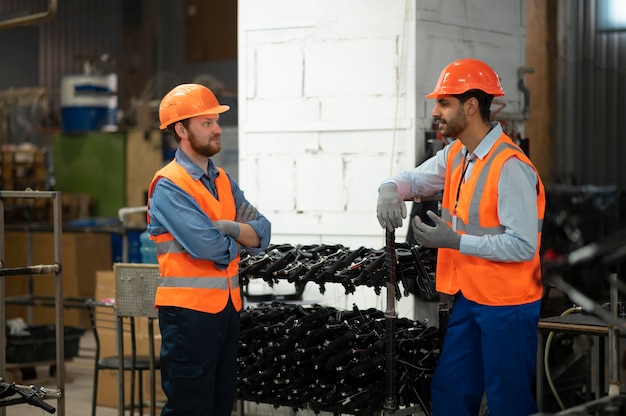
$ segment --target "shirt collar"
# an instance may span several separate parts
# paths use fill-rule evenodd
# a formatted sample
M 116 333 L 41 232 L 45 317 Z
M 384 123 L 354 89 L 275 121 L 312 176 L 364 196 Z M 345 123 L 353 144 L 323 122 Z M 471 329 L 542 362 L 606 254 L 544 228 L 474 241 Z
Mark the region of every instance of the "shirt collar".
M 497 140 L 502 134 L 503 132 L 502 128 L 499 122 L 492 122 L 491 125 L 491 129 L 479 144 L 474 151 L 470 157 L 470 159 L 477 157 L 482 160 L 488 153 L 491 149 Z
M 194 180 L 199 180 L 204 174 L 203 170 L 188 157 L 180 147 L 176 151 L 175 156 L 177 161 L 190 175 Z M 209 178 L 215 178 L 219 175 L 217 168 L 211 159 L 209 159 L 208 164 L 208 174 Z

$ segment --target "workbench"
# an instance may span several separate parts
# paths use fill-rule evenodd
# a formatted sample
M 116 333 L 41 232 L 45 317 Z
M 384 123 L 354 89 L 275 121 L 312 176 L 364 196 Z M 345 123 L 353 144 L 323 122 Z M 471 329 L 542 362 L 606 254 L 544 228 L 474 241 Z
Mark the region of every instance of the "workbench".
M 593 344 L 590 353 L 590 361 L 587 367 L 587 377 L 588 395 L 595 394 L 595 400 L 606 394 L 605 389 L 605 354 L 605 338 L 608 337 L 610 328 L 605 321 L 595 315 L 583 313 L 575 313 L 567 315 L 544 318 L 539 321 L 538 330 L 537 370 L 536 379 L 536 393 L 539 412 L 543 411 L 544 388 L 543 381 L 545 373 L 544 362 L 545 347 L 544 342 L 544 334 L 552 332 L 559 333 L 567 333 L 592 336 L 598 341 Z M 626 333 L 620 333 L 621 338 L 625 337 Z M 595 377 L 595 383 L 591 382 Z

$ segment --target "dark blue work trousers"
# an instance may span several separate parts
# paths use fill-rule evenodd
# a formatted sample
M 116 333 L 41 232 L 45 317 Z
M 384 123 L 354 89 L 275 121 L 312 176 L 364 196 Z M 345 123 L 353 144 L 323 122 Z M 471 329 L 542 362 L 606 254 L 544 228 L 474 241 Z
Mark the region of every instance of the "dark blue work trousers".
M 162 410 L 162 416 L 225 416 L 231 414 L 235 398 L 240 326 L 240 316 L 230 300 L 223 311 L 215 314 L 200 312 L 178 307 L 159 307 L 159 323 L 162 339 L 160 356 L 161 366 L 162 388 L 168 400 Z
M 484 306 L 468 300 L 459 293 L 453 307 L 442 348 L 442 352 L 431 383 L 432 412 L 434 416 L 478 416 L 483 393 L 486 392 L 489 416 L 525 416 L 538 412 L 532 389 L 536 366 L 537 346 L 537 328 L 540 311 L 540 301 L 516 306 Z

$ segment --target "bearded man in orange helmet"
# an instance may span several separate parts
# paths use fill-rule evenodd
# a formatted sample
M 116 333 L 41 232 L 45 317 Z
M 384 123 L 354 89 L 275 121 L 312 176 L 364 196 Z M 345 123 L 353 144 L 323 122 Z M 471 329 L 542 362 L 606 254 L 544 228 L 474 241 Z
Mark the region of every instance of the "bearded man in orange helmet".
M 490 416 L 519 416 L 537 413 L 537 407 L 532 390 L 536 364 L 537 334 L 542 287 L 539 252 L 545 204 L 545 190 L 536 168 L 519 147 L 504 133 L 500 124 L 490 122 L 490 108 L 493 98 L 504 95 L 498 75 L 490 66 L 476 59 L 460 59 L 444 67 L 434 90 L 425 97 L 437 99 L 432 114 L 443 136 L 457 139 L 419 166 L 383 181 L 379 189 L 377 216 L 382 227 L 390 231 L 401 226 L 407 212 L 405 201 L 443 191 L 441 217 L 430 210 L 427 214 L 435 226 L 427 225 L 417 216 L 411 220 L 415 240 L 422 246 L 438 248 L 436 287 L 438 292 L 453 296 L 454 301 L 438 364 L 431 383 L 432 416 L 461 416 L 478 415 L 485 392 Z
M 220 104 L 211 90 L 199 84 L 184 84 L 175 87 L 162 98 L 159 110 L 161 129 L 166 129 L 175 136 L 178 146 L 174 159 L 156 173 L 149 189 L 148 214 L 148 230 L 157 247 L 160 277 L 155 299 L 162 339 L 160 361 L 163 391 L 168 398 L 161 415 L 230 416 L 235 399 L 240 323 L 239 311 L 242 307 L 238 270 L 239 254 L 242 247 L 254 255 L 266 249 L 270 242 L 271 223 L 244 197 L 244 193 L 229 173 L 215 165 L 211 158 L 221 150 L 221 129 L 218 116 L 230 108 Z

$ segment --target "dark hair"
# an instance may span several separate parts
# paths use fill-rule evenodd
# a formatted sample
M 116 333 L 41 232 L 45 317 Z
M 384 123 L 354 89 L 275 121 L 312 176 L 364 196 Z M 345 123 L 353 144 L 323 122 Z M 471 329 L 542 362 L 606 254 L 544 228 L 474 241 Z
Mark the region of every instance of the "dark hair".
M 181 139 L 179 135 L 177 133 L 175 129 L 175 125 L 179 122 L 182 123 L 185 128 L 189 128 L 190 119 L 185 119 L 174 122 L 167 126 L 167 130 L 174 135 L 177 144 L 180 143 Z
M 490 121 L 490 109 L 492 101 L 494 97 L 493 95 L 485 93 L 484 91 L 476 89 L 472 89 L 460 94 L 453 95 L 462 103 L 473 97 L 477 99 L 479 105 L 479 109 L 481 116 L 484 121 Z

